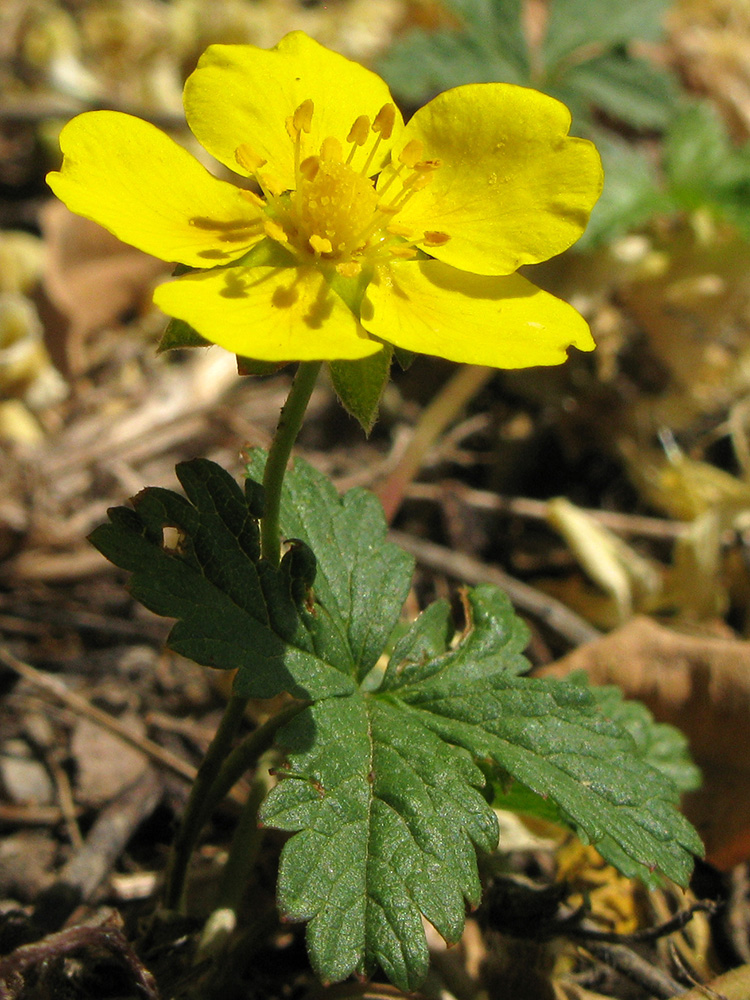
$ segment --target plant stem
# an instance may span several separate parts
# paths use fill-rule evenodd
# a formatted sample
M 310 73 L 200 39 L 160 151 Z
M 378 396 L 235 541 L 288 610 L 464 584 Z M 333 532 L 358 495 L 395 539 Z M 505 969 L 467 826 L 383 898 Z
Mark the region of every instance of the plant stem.
M 208 808 L 211 803 L 210 792 L 223 763 L 229 752 L 232 742 L 241 722 L 248 699 L 243 697 L 231 696 L 216 733 L 199 768 L 176 836 L 172 846 L 165 884 L 164 905 L 169 911 L 182 908 L 187 867 L 193 848 L 208 815 Z
M 219 803 L 229 792 L 243 774 L 255 766 L 260 758 L 273 744 L 276 733 L 279 729 L 307 707 L 311 703 L 304 701 L 291 703 L 255 730 L 227 755 L 208 794 L 206 802 L 206 815 L 210 814 Z
M 318 362 L 300 362 L 288 397 L 282 409 L 275 436 L 269 450 L 264 473 L 265 506 L 261 526 L 261 546 L 263 557 L 274 565 L 278 565 L 280 558 L 280 544 L 279 521 L 282 483 L 293 445 L 298 433 L 322 363 Z
M 201 830 L 211 812 L 236 780 L 230 777 L 237 772 L 231 768 L 225 773 L 232 744 L 243 717 L 248 698 L 233 695 L 229 701 L 223 717 L 196 776 L 179 829 L 172 847 L 165 884 L 164 903 L 167 910 L 177 910 L 183 907 L 186 874 L 191 854 Z M 321 366 L 321 362 L 302 362 L 299 366 L 287 399 L 282 409 L 275 435 L 268 454 L 264 477 L 265 508 L 261 523 L 261 543 L 263 557 L 276 566 L 280 560 L 280 536 L 279 521 L 282 484 L 290 454 L 298 433 Z M 294 705 L 295 711 L 284 710 L 257 730 L 242 746 L 245 750 L 233 761 L 243 761 L 243 766 L 237 775 L 255 763 L 262 752 L 269 748 L 277 728 L 303 707 Z

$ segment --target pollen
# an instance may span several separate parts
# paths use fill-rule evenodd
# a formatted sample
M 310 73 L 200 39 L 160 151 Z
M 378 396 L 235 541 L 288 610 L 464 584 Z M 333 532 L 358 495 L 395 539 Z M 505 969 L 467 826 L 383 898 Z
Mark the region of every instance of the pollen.
M 380 171 L 378 152 L 383 141 L 392 138 L 397 114 L 394 104 L 385 104 L 372 121 L 366 113 L 355 118 L 344 140 L 349 147 L 345 160 L 341 138 L 331 134 L 319 140 L 318 153 L 310 156 L 310 140 L 301 137 L 311 133 L 315 110 L 312 99 L 303 101 L 285 121 L 286 130 L 294 146 L 294 185 L 282 191 L 269 185 L 263 161 L 247 144 L 237 148 L 236 159 L 256 178 L 266 196 L 264 229 L 267 235 L 300 258 L 322 267 L 332 266 L 343 278 L 355 278 L 365 266 L 390 258 L 409 260 L 418 256 L 417 242 L 424 248 L 443 245 L 451 237 L 446 233 L 435 231 L 419 235 L 411 228 L 398 225 L 398 213 L 417 192 L 428 184 L 441 162 L 424 158 L 424 144 L 416 138 L 407 143 L 389 168 L 386 183 L 376 187 L 375 177 Z
M 316 234 L 314 234 L 309 237 L 308 242 L 313 251 L 317 254 L 331 254 L 333 250 L 333 247 L 329 239 L 321 237 Z
M 422 159 L 424 149 L 423 144 L 419 139 L 413 139 L 408 142 L 399 155 L 398 160 L 407 167 L 413 169 Z
M 361 115 L 354 122 L 347 137 L 347 142 L 352 143 L 360 147 L 364 145 L 370 133 L 370 123 L 369 118 L 365 115 Z
M 242 144 L 235 149 L 235 161 L 252 175 L 253 175 L 268 162 L 253 151 L 252 147 L 248 144 Z
M 449 234 L 443 232 L 433 231 L 424 231 L 423 242 L 426 246 L 442 246 L 450 240 Z
M 386 140 L 390 139 L 392 134 L 395 123 L 396 109 L 393 104 L 388 103 L 381 108 L 373 123 L 372 128 L 373 132 L 379 134 L 382 139 Z
M 342 148 L 340 141 L 332 135 L 324 139 L 321 145 L 320 159 L 324 161 L 341 161 L 343 157 Z

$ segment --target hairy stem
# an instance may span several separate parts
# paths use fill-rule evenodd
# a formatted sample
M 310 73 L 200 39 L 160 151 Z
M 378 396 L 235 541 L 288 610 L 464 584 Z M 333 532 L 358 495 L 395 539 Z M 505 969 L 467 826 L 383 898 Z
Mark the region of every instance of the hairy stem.
M 280 543 L 279 518 L 282 484 L 288 461 L 314 387 L 322 362 L 301 362 L 299 366 L 288 397 L 282 409 L 276 432 L 268 454 L 264 475 L 265 505 L 261 526 L 261 545 L 263 557 L 274 565 L 278 565 L 280 558 Z
M 191 854 L 201 830 L 208 816 L 213 799 L 210 794 L 217 776 L 228 754 L 242 719 L 248 698 L 231 696 L 216 733 L 199 768 L 176 836 L 172 846 L 165 884 L 164 903 L 167 910 L 182 909 L 186 873 Z
M 208 817 L 237 778 L 227 783 L 234 771 L 223 773 L 224 765 L 229 763 L 231 747 L 241 722 L 248 699 L 234 695 L 230 698 L 226 710 L 195 779 L 181 823 L 172 848 L 165 884 L 164 903 L 167 910 L 182 909 L 184 902 L 185 880 L 190 857 L 201 830 Z M 321 362 L 302 362 L 299 366 L 287 399 L 282 409 L 275 436 L 269 450 L 264 476 L 265 508 L 261 523 L 262 556 L 274 565 L 280 562 L 280 538 L 279 519 L 282 484 L 290 454 L 300 428 L 321 366 Z M 241 746 L 244 750 L 241 756 L 244 766 L 237 776 L 257 761 L 259 755 L 271 746 L 277 728 L 291 716 L 286 709 L 262 726 Z M 296 712 L 302 709 L 294 705 Z

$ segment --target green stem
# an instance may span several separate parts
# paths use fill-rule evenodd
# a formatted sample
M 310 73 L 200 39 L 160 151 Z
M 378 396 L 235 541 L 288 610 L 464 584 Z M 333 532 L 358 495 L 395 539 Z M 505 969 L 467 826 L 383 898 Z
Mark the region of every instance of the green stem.
M 236 763 L 224 774 L 224 766 L 229 763 L 231 746 L 242 719 L 248 698 L 232 696 L 196 777 L 171 853 L 166 879 L 164 902 L 167 911 L 183 908 L 186 874 L 191 854 L 201 830 L 209 815 L 237 778 L 230 780 Z M 281 492 L 285 471 L 321 366 L 321 362 L 302 362 L 299 366 L 287 399 L 282 409 L 276 433 L 268 453 L 264 477 L 265 508 L 261 523 L 262 556 L 274 565 L 280 562 L 280 531 L 279 527 Z M 237 759 L 243 761 L 243 770 L 255 763 L 262 752 L 270 746 L 277 728 L 291 716 L 286 709 L 257 730 L 238 750 L 244 749 Z M 302 709 L 294 705 L 295 713 Z
M 296 439 L 322 363 L 318 362 L 301 362 L 299 366 L 288 397 L 282 409 L 275 436 L 268 453 L 263 483 L 265 494 L 264 514 L 261 523 L 261 545 L 263 557 L 274 565 L 278 565 L 280 558 L 280 533 L 279 526 L 281 491 L 284 476 L 293 445 Z
M 210 796 L 211 790 L 231 747 L 234 738 L 241 722 L 248 699 L 243 697 L 231 696 L 216 733 L 198 770 L 171 852 L 165 883 L 164 904 L 167 910 L 182 909 L 186 874 L 191 854 L 201 830 L 209 814 L 209 806 L 214 803 Z
M 244 774 L 256 766 L 259 759 L 273 744 L 276 733 L 279 729 L 307 707 L 310 703 L 305 701 L 292 703 L 273 716 L 255 730 L 236 747 L 225 759 L 209 792 L 206 803 L 206 815 L 210 814 Z

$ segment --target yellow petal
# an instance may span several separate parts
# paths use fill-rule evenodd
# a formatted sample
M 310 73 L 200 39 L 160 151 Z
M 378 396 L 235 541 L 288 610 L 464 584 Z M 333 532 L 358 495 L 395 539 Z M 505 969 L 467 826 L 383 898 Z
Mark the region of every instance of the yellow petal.
M 192 155 L 151 124 L 120 112 L 98 111 L 78 115 L 64 127 L 59 138 L 64 157 L 60 171 L 48 174 L 47 183 L 71 211 L 97 222 L 125 242 L 166 261 L 175 261 L 191 266 L 208 267 L 240 257 L 264 235 L 259 222 L 260 210 L 242 195 L 238 187 L 213 177 Z
M 373 122 L 383 106 L 393 102 L 387 85 L 376 74 L 317 43 L 298 30 L 284 37 L 275 48 L 268 50 L 249 45 L 212 45 L 205 51 L 185 86 L 184 101 L 189 126 L 202 145 L 218 160 L 237 172 L 236 148 L 247 143 L 258 156 L 267 161 L 269 173 L 280 182 L 282 190 L 294 187 L 294 146 L 285 123 L 305 101 L 312 100 L 313 108 L 309 132 L 301 132 L 301 159 L 318 154 L 324 138 L 335 136 L 347 151 L 346 139 L 359 117 L 365 115 Z M 381 141 L 369 173 L 379 170 L 404 124 L 398 111 L 392 138 Z M 364 144 L 358 148 L 352 162 L 356 170 L 366 162 L 377 136 L 371 131 Z
M 594 343 L 585 320 L 568 304 L 541 290 L 519 275 L 501 276 L 472 275 L 434 260 L 397 263 L 380 269 L 366 291 L 361 310 L 362 325 L 376 336 L 399 347 L 456 361 L 507 369 L 559 364 L 566 359 L 566 350 L 571 344 L 582 350 L 593 350 Z
M 260 361 L 274 361 L 358 359 L 376 353 L 382 346 L 369 338 L 351 311 L 328 285 L 321 273 L 315 268 L 244 267 L 239 266 L 184 276 L 158 287 L 153 300 L 165 313 L 188 323 L 206 339 L 234 353 Z
M 441 94 L 415 113 L 404 130 L 395 153 L 415 139 L 422 143 L 424 160 L 441 160 L 426 186 L 414 194 L 395 220 L 417 234 L 435 231 L 449 235 L 450 239 L 438 247 L 425 246 L 430 255 L 464 270 L 482 274 L 510 274 L 522 264 L 545 260 L 569 247 L 583 232 L 590 212 L 601 191 L 603 176 L 598 152 L 589 141 L 567 136 L 571 117 L 565 105 L 531 89 L 500 83 L 466 85 Z M 389 178 L 387 169 L 381 176 L 381 185 Z

